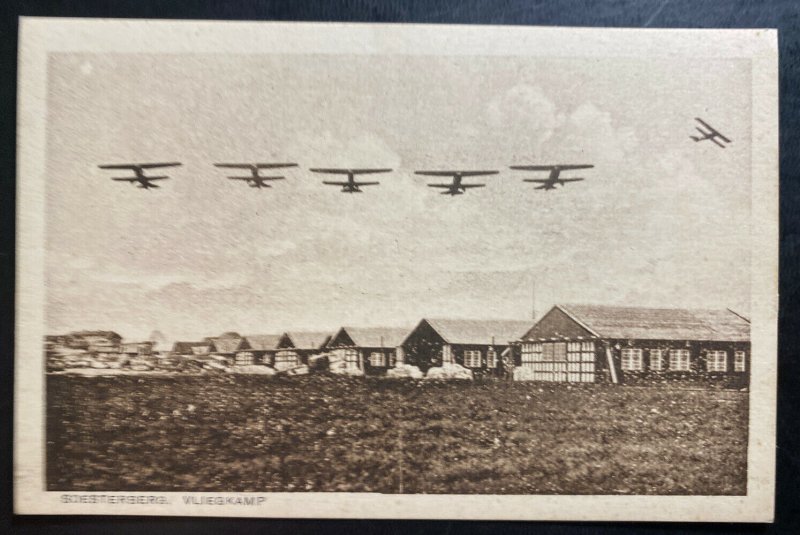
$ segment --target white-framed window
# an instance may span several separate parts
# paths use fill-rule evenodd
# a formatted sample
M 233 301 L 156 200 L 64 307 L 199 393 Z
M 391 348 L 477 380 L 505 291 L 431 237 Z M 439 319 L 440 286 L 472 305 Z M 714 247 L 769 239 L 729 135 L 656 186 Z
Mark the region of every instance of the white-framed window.
M 581 360 L 584 362 L 594 362 L 595 358 L 595 347 L 594 342 L 590 341 L 586 342 L 581 342 Z
M 369 356 L 369 362 L 371 366 L 376 367 L 386 367 L 386 355 L 382 352 L 371 352 Z
M 497 368 L 498 360 L 497 351 L 493 348 L 489 348 L 487 351 L 487 367 L 492 369 Z
M 642 358 L 642 350 L 638 348 L 624 348 L 621 352 L 621 358 L 622 370 L 627 371 L 642 371 L 643 367 Z
M 664 368 L 664 359 L 663 350 L 659 349 L 650 349 L 650 371 L 662 371 Z
M 727 372 L 727 352 L 723 350 L 711 350 L 713 351 L 708 351 L 706 361 L 706 368 L 708 372 Z
M 285 352 L 280 352 L 276 354 L 275 358 L 274 367 L 279 370 L 284 369 L 293 368 L 299 364 L 299 358 L 297 354 L 291 351 Z
M 255 360 L 253 354 L 249 352 L 245 352 L 243 353 L 239 353 L 235 355 L 235 364 L 243 366 L 246 365 L 253 365 Z
M 690 354 L 688 349 L 672 349 L 669 353 L 669 368 L 673 371 L 690 371 Z
M 345 367 L 348 369 L 359 369 L 359 354 L 358 350 L 352 349 L 344 349 L 344 355 Z
M 735 351 L 734 356 L 734 372 L 745 372 L 746 368 L 745 351 Z
M 443 364 L 454 364 L 455 362 L 453 353 L 452 348 L 449 344 L 444 344 L 442 347 L 442 360 Z
M 522 343 L 521 358 L 521 365 L 524 367 L 533 367 L 534 363 L 542 361 L 542 343 Z
M 480 350 L 464 350 L 464 366 L 470 368 L 481 368 L 481 354 Z

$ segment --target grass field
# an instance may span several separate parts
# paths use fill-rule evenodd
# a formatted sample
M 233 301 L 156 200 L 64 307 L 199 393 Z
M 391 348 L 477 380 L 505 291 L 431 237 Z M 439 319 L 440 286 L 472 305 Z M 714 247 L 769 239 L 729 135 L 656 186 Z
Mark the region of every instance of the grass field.
M 660 494 L 737 495 L 746 494 L 748 393 L 734 390 L 703 390 L 660 387 L 643 388 L 591 384 L 574 386 L 532 383 L 442 383 L 319 376 L 280 378 L 252 376 L 76 377 L 48 376 L 47 484 L 48 490 L 249 491 L 337 491 L 399 493 L 576 494 Z

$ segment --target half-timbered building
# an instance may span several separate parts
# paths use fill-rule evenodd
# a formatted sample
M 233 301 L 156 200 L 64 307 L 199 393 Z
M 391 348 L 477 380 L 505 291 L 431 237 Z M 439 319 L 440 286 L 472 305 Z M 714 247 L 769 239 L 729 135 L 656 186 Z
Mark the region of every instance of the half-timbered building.
M 149 356 L 153 354 L 154 343 L 150 341 L 143 342 L 124 342 L 120 344 L 119 352 L 130 357 L 141 356 Z
M 192 357 L 209 355 L 211 352 L 212 346 L 208 339 L 204 341 L 177 341 L 174 343 L 170 353 L 175 356 Z
M 330 332 L 315 332 L 291 331 L 282 334 L 275 352 L 273 367 L 277 370 L 285 370 L 301 365 L 307 365 L 310 356 L 323 352 L 331 337 Z
M 281 335 L 275 334 L 267 334 L 265 335 L 248 335 L 244 337 L 248 347 L 238 353 L 236 358 L 241 364 L 246 365 L 262 364 L 269 366 L 273 366 L 276 353 L 281 339 Z
M 236 332 L 226 332 L 219 336 L 207 338 L 207 340 L 210 344 L 210 350 L 212 355 L 216 357 L 222 357 L 227 364 L 234 365 L 245 365 L 249 359 L 246 355 L 247 350 L 249 350 L 249 345 L 246 339 Z M 243 355 L 241 359 L 239 357 L 240 353 Z
M 409 328 L 357 327 L 342 327 L 333 336 L 327 344 L 328 351 L 335 354 L 349 371 L 360 371 L 367 375 L 379 375 L 383 374 L 396 363 L 398 348 L 408 333 Z
M 750 323 L 746 318 L 730 310 L 649 308 L 590 305 L 556 305 L 514 344 L 515 365 L 528 371 L 517 375 L 530 380 L 564 382 L 597 382 L 630 383 L 653 381 L 699 379 L 704 381 L 725 380 L 741 386 L 749 384 L 750 354 Z
M 445 364 L 458 364 L 470 369 L 477 374 L 499 375 L 502 371 L 501 355 L 509 346 L 511 340 L 519 340 L 522 335 L 530 329 L 532 322 L 516 320 L 475 320 L 453 319 L 423 319 L 407 336 L 401 344 L 405 354 L 404 359 L 405 363 L 416 366 L 422 371 Z

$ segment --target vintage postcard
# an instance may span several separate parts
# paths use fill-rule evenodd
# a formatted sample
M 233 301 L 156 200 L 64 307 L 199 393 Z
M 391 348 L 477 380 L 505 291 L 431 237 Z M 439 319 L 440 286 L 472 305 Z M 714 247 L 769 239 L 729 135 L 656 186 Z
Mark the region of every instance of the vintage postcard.
M 777 34 L 772 30 L 644 30 L 467 26 L 25 19 L 20 30 L 15 452 L 15 511 L 22 514 L 163 515 L 280 517 L 771 522 L 773 514 L 776 380 L 778 205 Z

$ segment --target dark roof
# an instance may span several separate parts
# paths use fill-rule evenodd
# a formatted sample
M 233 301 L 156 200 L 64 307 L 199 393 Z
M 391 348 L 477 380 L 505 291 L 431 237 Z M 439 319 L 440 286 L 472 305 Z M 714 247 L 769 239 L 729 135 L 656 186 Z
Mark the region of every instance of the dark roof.
M 248 343 L 251 349 L 258 351 L 265 351 L 277 349 L 277 347 L 281 338 L 281 335 L 268 334 L 266 335 L 249 335 L 245 336 L 245 339 Z
M 412 329 L 406 328 L 364 327 L 342 327 L 334 338 L 339 336 L 343 331 L 350 338 L 356 347 L 382 347 L 393 348 L 399 346 Z
M 320 349 L 331 339 L 331 332 L 317 332 L 301 331 L 299 332 L 293 331 L 285 333 L 291 342 L 293 348 L 300 349 L 310 349 L 315 350 Z
M 627 307 L 577 304 L 557 305 L 557 307 L 596 336 L 605 338 L 636 339 L 729 341 L 750 341 L 750 322 L 730 309 L 682 309 Z
M 78 337 L 85 337 L 89 336 L 94 337 L 105 337 L 105 338 L 121 340 L 122 338 L 119 334 L 113 331 L 95 330 L 85 330 L 83 331 L 78 331 L 72 332 L 67 336 Z
M 532 320 L 477 320 L 455 319 L 435 319 L 423 319 L 448 343 L 453 344 L 488 345 L 492 344 L 503 345 L 508 345 L 509 341 L 517 340 L 531 328 Z
M 173 344 L 172 352 L 182 354 L 191 353 L 193 347 L 209 347 L 210 343 L 206 341 L 198 342 L 192 342 L 178 341 Z

